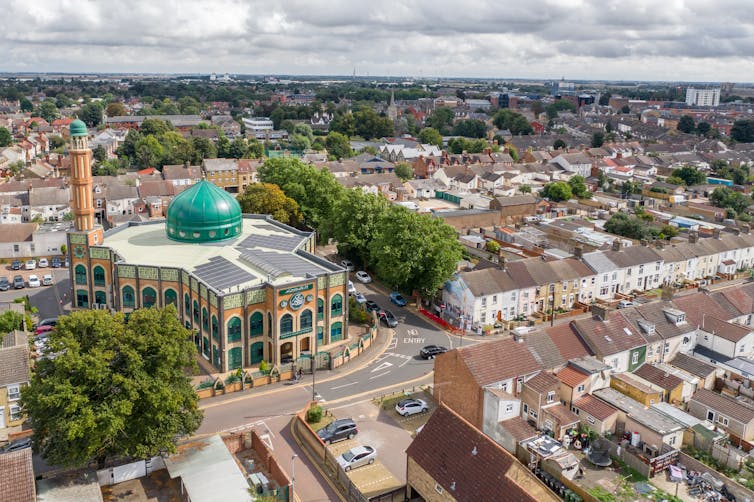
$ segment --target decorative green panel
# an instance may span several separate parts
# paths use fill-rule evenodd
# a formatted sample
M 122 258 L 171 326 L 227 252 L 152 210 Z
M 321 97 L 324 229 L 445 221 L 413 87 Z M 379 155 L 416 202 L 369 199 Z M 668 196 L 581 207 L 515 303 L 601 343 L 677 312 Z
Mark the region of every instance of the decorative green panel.
M 250 290 L 246 292 L 246 301 L 247 305 L 251 305 L 265 302 L 266 298 L 266 291 L 264 288 L 258 289 Z
M 132 265 L 118 265 L 118 276 L 124 278 L 136 278 L 136 267 Z
M 87 240 L 86 235 L 78 234 L 69 234 L 69 238 L 71 243 L 76 244 L 86 244 Z
M 237 293 L 223 297 L 223 305 L 225 309 L 237 308 L 242 306 L 243 302 L 243 296 L 241 293 Z
M 172 269 L 160 268 L 160 274 L 162 281 L 167 281 L 178 282 L 178 269 Z
M 145 279 L 154 280 L 158 280 L 158 276 L 159 270 L 157 267 L 147 267 L 141 266 L 138 267 L 139 277 Z
M 207 297 L 207 289 L 205 285 L 204 284 L 200 284 L 200 294 L 201 298 L 206 299 Z
M 91 247 L 89 251 L 90 253 L 90 257 L 95 259 L 99 259 L 110 260 L 110 251 L 108 248 L 96 247 Z
M 327 276 L 323 275 L 318 277 L 318 287 L 319 289 L 323 289 L 326 288 L 327 284 Z
M 191 286 L 191 290 L 198 293 L 198 282 L 196 278 L 192 277 L 190 279 Z
M 345 284 L 346 278 L 346 274 L 344 273 L 340 273 L 338 274 L 330 275 L 330 285 L 331 287 L 335 286 L 339 286 Z
M 216 295 L 212 292 L 210 292 L 209 295 L 209 300 L 211 305 L 216 308 L 218 307 L 218 299 Z
M 187 272 L 183 271 L 182 272 L 182 283 L 188 286 L 189 282 L 189 276 Z

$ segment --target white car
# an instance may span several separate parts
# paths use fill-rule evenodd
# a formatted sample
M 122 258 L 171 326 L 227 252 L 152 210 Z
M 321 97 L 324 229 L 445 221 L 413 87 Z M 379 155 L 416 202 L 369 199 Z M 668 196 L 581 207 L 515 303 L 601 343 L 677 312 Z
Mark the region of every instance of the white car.
M 367 298 L 361 293 L 356 293 L 355 296 L 355 301 L 360 305 L 362 305 L 366 303 L 367 302 Z
M 349 280 L 347 290 L 349 295 L 356 295 L 357 293 L 357 291 L 352 281 Z
M 40 279 L 35 275 L 31 274 L 33 275 L 29 275 L 28 280 L 28 286 L 31 288 L 40 287 L 41 285 Z
M 368 283 L 372 282 L 372 278 L 369 275 L 369 274 L 364 271 L 359 271 L 357 272 L 356 272 L 355 276 L 360 282 L 365 284 Z
M 373 464 L 377 456 L 375 448 L 368 446 L 358 446 L 344 453 L 337 458 L 338 464 L 346 471 L 365 465 Z
M 52 274 L 45 274 L 42 278 L 42 285 L 47 286 L 53 285 L 54 284 L 54 280 Z
M 348 271 L 353 271 L 354 269 L 354 263 L 349 260 L 342 260 L 340 263 L 340 265 L 346 269 Z
M 36 269 L 37 265 L 36 261 L 34 259 L 30 259 L 25 262 L 25 269 L 28 270 L 32 270 Z
M 405 417 L 411 415 L 421 413 L 428 411 L 428 407 L 427 403 L 423 400 L 419 399 L 405 399 L 400 401 L 396 404 L 395 408 L 398 414 Z
M 43 268 L 45 268 L 49 266 L 48 260 L 44 258 L 40 258 L 38 262 L 38 267 Z

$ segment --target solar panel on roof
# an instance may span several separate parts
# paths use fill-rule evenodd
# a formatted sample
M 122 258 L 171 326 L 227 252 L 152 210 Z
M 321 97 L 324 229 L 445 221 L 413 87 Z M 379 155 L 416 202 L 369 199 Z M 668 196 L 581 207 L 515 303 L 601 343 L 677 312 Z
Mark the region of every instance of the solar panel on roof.
M 284 251 L 292 251 L 298 246 L 301 241 L 300 237 L 285 235 L 276 234 L 272 235 L 253 235 L 248 237 L 239 243 L 237 247 L 247 249 L 256 247 L 274 249 Z
M 265 251 L 257 249 L 252 249 L 240 256 L 242 259 L 266 271 L 265 267 L 279 271 L 279 275 L 285 271 L 293 275 L 298 275 L 303 276 L 308 273 L 314 275 L 321 273 L 326 270 L 312 262 L 295 254 L 282 253 L 270 251 Z
M 223 257 L 216 256 L 209 259 L 209 261 L 196 267 L 193 272 L 202 281 L 216 289 L 221 290 L 253 280 L 255 276 L 239 267 Z

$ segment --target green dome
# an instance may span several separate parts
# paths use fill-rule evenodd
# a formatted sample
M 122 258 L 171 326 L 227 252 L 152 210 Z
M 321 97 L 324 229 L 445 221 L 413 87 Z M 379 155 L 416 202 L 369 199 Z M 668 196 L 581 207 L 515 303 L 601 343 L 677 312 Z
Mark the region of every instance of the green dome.
M 185 242 L 210 242 L 226 240 L 237 236 L 241 233 L 242 221 L 242 214 L 240 206 L 236 199 L 230 194 L 206 180 L 202 180 L 181 193 L 172 200 L 167 211 L 167 237 L 173 240 Z
M 87 128 L 84 122 L 79 119 L 75 119 L 70 125 L 69 129 L 70 135 L 74 137 L 87 136 L 88 132 L 87 133 Z

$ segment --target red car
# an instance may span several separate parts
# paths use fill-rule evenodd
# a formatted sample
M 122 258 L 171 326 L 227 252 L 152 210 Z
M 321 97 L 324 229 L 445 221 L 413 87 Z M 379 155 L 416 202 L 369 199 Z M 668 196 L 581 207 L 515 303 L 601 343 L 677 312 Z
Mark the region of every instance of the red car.
M 35 331 L 35 335 L 40 335 L 45 333 L 49 333 L 50 331 L 54 330 L 54 326 L 50 325 L 41 325 L 43 326 L 38 326 Z

